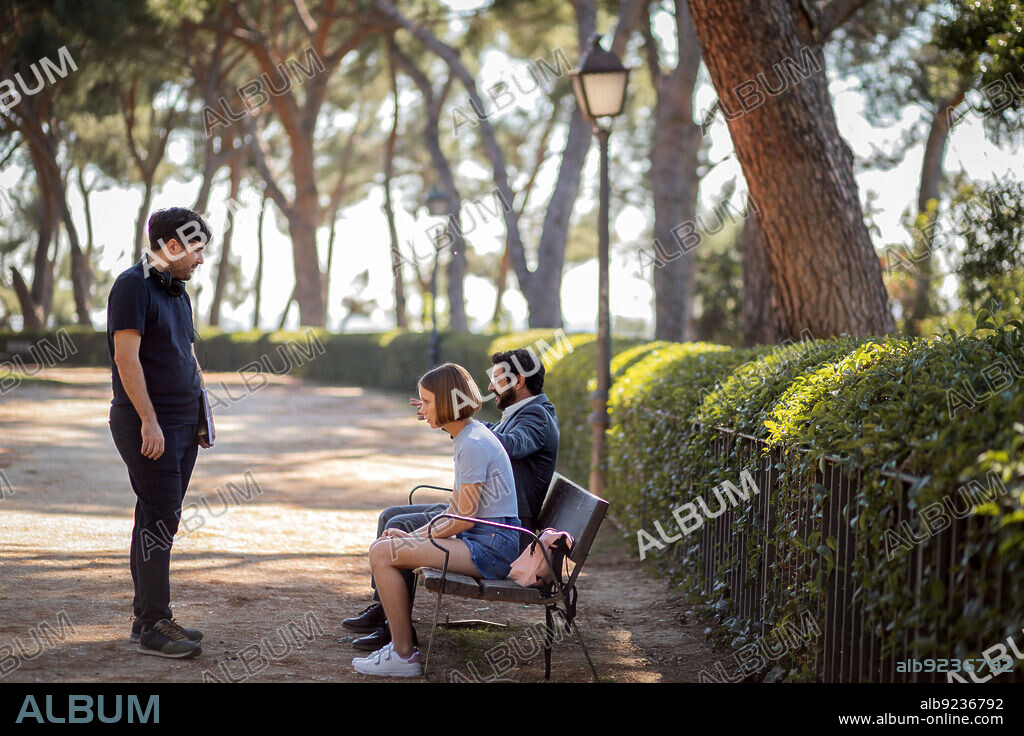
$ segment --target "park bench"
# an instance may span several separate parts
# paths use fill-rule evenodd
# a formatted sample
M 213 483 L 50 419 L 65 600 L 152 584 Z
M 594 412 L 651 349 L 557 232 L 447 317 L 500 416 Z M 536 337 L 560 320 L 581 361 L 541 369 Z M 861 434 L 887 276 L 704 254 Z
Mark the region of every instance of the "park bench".
M 550 679 L 552 642 L 554 638 L 554 614 L 560 615 L 567 632 L 571 630 L 578 640 L 596 681 L 598 674 L 575 621 L 578 578 L 591 546 L 608 509 L 608 502 L 596 496 L 570 480 L 556 473 L 549 486 L 537 522 L 538 530 L 550 528 L 570 533 L 575 541 L 568 557 L 573 566 L 568 578 L 560 583 L 558 578 L 550 591 L 521 587 L 509 577 L 503 580 L 485 580 L 447 571 L 448 553 L 445 549 L 445 562 L 441 570 L 422 567 L 415 570 L 419 583 L 429 592 L 436 592 L 437 597 L 424 666 L 424 676 L 427 676 L 433 639 L 437 627 L 442 596 L 447 595 L 487 601 L 542 605 L 545 609 L 545 679 Z M 522 528 L 450 514 L 442 514 L 430 522 L 428 536 L 434 524 L 445 518 L 470 521 L 476 524 L 514 529 L 534 538 L 547 559 L 548 554 L 534 532 Z M 410 494 L 410 505 L 414 492 L 422 487 L 451 492 L 451 489 L 434 486 L 417 486 Z

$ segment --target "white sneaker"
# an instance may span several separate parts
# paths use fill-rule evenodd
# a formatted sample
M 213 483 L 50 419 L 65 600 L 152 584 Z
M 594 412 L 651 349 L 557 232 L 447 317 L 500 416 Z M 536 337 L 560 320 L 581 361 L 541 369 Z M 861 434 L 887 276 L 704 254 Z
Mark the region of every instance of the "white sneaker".
M 393 643 L 389 643 L 384 647 L 365 658 L 353 658 L 352 665 L 357 672 L 368 675 L 385 676 L 413 677 L 422 675 L 422 667 L 418 650 L 416 647 L 408 659 L 403 658 L 394 650 Z

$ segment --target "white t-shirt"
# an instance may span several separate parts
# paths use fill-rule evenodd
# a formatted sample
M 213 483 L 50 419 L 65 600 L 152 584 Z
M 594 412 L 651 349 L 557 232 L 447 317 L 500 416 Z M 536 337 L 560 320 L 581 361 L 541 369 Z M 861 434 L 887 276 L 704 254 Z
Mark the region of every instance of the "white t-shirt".
M 454 439 L 454 472 L 455 488 L 459 488 L 462 484 L 483 483 L 477 509 L 474 515 L 478 518 L 490 518 L 510 516 L 517 516 L 518 506 L 513 473 L 510 461 L 504 448 L 492 432 L 479 421 L 472 418 Z

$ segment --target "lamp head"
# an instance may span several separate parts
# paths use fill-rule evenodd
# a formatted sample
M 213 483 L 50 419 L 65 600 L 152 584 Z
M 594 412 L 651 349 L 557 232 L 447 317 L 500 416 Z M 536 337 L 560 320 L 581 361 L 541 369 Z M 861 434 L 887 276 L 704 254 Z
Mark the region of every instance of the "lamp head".
M 629 72 L 614 53 L 605 50 L 600 44 L 601 36 L 595 33 L 590 38 L 577 68 L 570 74 L 576 99 L 584 118 L 595 123 L 597 118 L 618 116 L 623 112 Z

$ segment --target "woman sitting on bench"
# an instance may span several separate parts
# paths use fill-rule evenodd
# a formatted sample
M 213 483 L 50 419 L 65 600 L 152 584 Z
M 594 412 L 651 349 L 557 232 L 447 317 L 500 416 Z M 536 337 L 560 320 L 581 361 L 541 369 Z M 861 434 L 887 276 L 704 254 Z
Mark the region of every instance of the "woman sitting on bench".
M 467 370 L 458 364 L 446 363 L 428 372 L 419 381 L 420 413 L 432 428 L 444 429 L 454 440 L 454 489 L 447 513 L 473 517 L 519 527 L 518 506 L 511 463 L 501 443 L 483 424 L 472 418 L 483 403 L 479 388 Z M 410 598 L 400 570 L 427 567 L 442 569 L 446 554 L 428 539 L 428 524 L 410 532 L 391 528 L 372 544 L 369 551 L 370 564 L 391 630 L 392 642 L 367 657 L 353 659 L 353 667 L 360 673 L 387 676 L 417 676 L 423 673 L 419 653 L 413 642 Z M 431 534 L 435 542 L 449 552 L 448 571 L 478 578 L 503 579 L 508 575 L 511 564 L 519 554 L 519 532 L 451 519 L 442 519 L 434 524 Z

